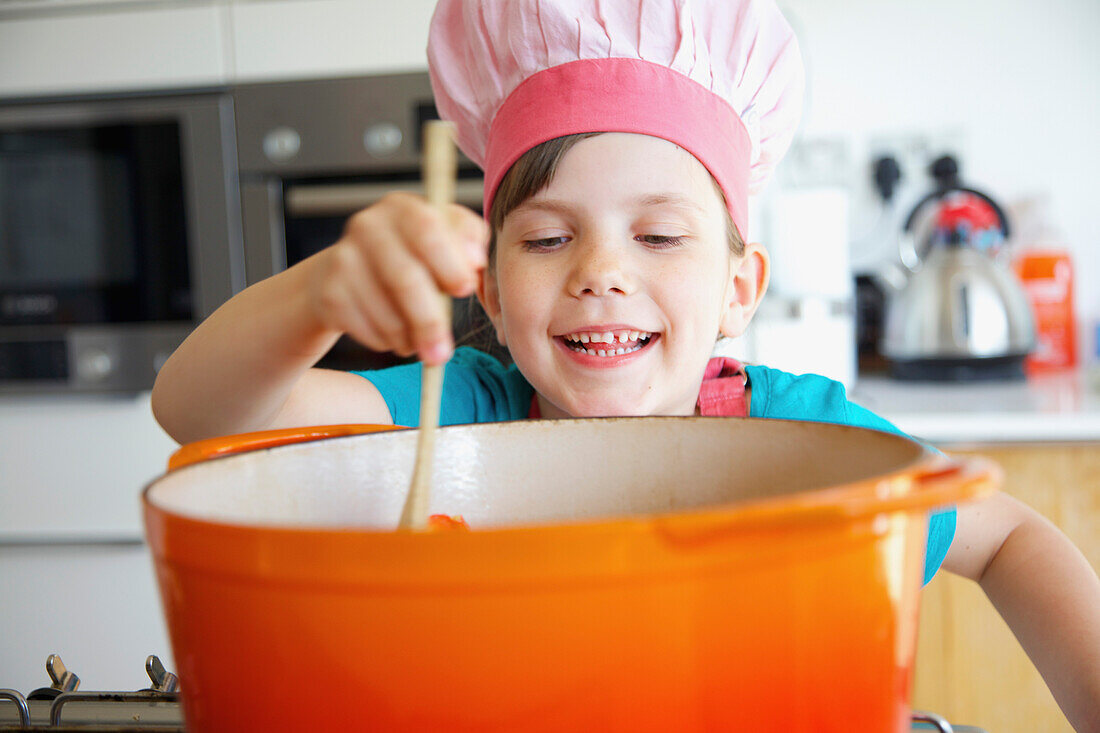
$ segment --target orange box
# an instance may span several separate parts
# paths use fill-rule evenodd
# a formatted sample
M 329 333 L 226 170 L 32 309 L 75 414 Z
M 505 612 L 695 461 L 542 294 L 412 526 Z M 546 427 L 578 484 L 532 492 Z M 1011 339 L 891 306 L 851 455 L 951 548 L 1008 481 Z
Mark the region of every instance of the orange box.
M 1035 373 L 1074 368 L 1077 364 L 1076 325 L 1073 308 L 1073 268 L 1069 253 L 1057 250 L 1037 250 L 1023 253 L 1014 260 L 1014 268 L 1031 303 L 1036 325 L 1037 347 L 1024 363 L 1028 373 Z

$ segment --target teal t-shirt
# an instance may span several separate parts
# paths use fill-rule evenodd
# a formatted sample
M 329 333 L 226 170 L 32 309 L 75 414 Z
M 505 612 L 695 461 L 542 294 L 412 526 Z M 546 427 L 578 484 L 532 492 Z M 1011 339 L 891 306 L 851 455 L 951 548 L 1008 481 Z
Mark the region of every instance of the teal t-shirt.
M 459 347 L 445 369 L 440 421 L 442 425 L 508 421 L 527 418 L 534 391 L 515 366 L 506 367 L 493 357 L 470 347 Z M 905 435 L 886 420 L 847 399 L 844 385 L 819 375 L 794 375 L 764 366 L 746 365 L 745 369 L 751 386 L 750 417 L 801 420 L 850 425 Z M 385 399 L 395 425 L 418 426 L 421 367 L 418 363 L 373 371 L 355 372 L 371 381 Z M 949 508 L 930 515 L 924 583 L 928 582 L 939 568 L 953 540 L 957 519 L 955 508 Z

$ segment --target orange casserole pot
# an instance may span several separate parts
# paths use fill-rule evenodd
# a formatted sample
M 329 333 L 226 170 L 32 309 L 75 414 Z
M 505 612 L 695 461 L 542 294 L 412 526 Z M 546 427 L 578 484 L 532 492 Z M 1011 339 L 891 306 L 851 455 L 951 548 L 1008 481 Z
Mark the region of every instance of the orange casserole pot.
M 901 436 L 845 426 L 755 419 L 647 417 L 523 422 L 447 427 L 438 432 L 431 512 L 465 516 L 473 532 L 395 532 L 413 463 L 417 431 L 348 425 L 236 436 L 184 446 L 143 494 L 144 512 L 190 731 L 361 729 L 387 731 L 716 731 L 906 731 L 929 509 L 987 495 L 998 481 L 997 468 L 981 459 L 947 459 Z

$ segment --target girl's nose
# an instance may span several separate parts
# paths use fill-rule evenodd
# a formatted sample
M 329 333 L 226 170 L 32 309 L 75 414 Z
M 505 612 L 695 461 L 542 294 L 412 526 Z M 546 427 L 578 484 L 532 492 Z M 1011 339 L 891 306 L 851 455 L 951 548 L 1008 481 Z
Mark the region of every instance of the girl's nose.
M 612 294 L 629 295 L 636 289 L 632 279 L 627 272 L 626 263 L 622 252 L 612 245 L 602 242 L 584 242 L 574 250 L 577 254 L 568 285 L 570 294 L 576 297 L 587 295 L 603 296 Z

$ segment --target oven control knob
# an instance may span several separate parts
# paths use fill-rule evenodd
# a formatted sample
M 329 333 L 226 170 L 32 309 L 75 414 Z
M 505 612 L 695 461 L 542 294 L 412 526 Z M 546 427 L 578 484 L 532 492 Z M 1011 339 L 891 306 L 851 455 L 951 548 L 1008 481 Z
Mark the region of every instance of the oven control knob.
M 264 137 L 262 144 L 263 150 L 267 158 L 273 162 L 284 162 L 291 159 L 299 152 L 301 145 L 301 139 L 299 133 L 293 128 L 282 126 L 270 130 Z
M 109 375 L 114 369 L 114 363 L 110 354 L 105 350 L 98 348 L 89 348 L 80 352 L 76 361 L 76 369 L 78 376 L 82 381 L 95 382 L 100 381 Z
M 383 122 L 372 125 L 365 130 L 363 136 L 363 144 L 368 153 L 375 156 L 384 156 L 394 153 L 401 145 L 403 138 L 403 134 L 400 128 L 393 123 Z

